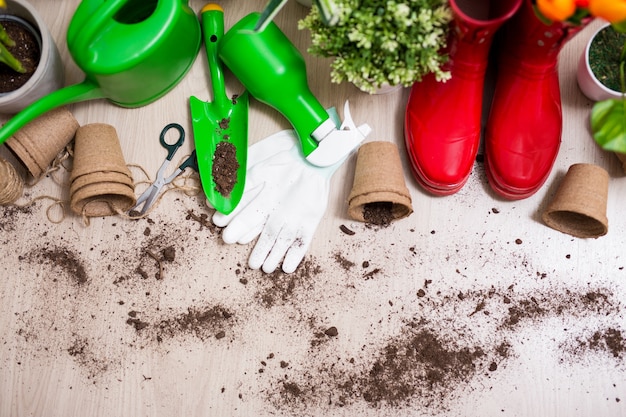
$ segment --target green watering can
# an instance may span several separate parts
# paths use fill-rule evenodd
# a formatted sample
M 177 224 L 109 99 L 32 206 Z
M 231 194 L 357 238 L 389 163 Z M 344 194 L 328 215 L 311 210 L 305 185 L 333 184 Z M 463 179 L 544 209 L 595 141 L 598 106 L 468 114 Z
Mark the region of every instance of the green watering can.
M 65 87 L 39 99 L 14 116 L 0 130 L 0 145 L 4 142 L 25 124 L 56 107 L 87 100 L 104 98 L 121 107 L 133 108 L 148 104 L 163 96 L 181 80 L 191 67 L 199 51 L 201 43 L 201 29 L 197 17 L 185 0 L 84 0 L 79 5 L 68 27 L 67 36 L 68 49 L 77 65 L 87 75 L 82 83 Z

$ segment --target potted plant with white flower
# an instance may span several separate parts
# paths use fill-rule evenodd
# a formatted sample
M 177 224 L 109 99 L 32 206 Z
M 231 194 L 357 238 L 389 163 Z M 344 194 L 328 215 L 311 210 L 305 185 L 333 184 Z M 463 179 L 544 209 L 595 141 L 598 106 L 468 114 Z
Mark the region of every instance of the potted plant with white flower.
M 331 64 L 331 81 L 337 83 L 348 81 L 367 93 L 375 93 L 383 86 L 410 86 L 428 73 L 434 73 L 438 80 L 444 81 L 450 78 L 450 73 L 442 70 L 442 66 L 447 60 L 447 55 L 440 53 L 446 43 L 449 24 L 452 18 L 451 10 L 446 0 L 411 0 L 407 1 L 353 0 L 333 0 L 336 24 L 328 25 L 325 21 L 314 3 L 308 15 L 299 22 L 299 29 L 308 29 L 311 34 L 311 45 L 308 52 L 317 56 L 334 58 Z

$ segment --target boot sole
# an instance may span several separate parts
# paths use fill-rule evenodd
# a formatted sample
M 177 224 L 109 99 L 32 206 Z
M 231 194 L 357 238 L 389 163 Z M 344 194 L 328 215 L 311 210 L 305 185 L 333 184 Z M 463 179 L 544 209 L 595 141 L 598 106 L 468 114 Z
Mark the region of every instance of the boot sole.
M 529 197 L 535 194 L 545 182 L 546 178 L 539 184 L 531 188 L 522 189 L 505 186 L 498 182 L 492 172 L 489 165 L 488 158 L 485 158 L 485 168 L 487 179 L 492 190 L 500 196 L 508 200 L 521 200 Z

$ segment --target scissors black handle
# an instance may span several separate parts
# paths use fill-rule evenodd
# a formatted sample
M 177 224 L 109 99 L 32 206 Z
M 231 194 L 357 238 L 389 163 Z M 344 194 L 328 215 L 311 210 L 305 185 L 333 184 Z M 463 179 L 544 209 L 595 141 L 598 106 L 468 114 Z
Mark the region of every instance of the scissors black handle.
M 171 161 L 174 155 L 178 149 L 183 143 L 185 138 L 185 132 L 182 126 L 176 123 L 170 123 L 163 128 L 160 135 L 160 142 L 162 146 L 168 150 L 168 155 L 166 159 Z M 179 137 L 177 141 L 172 144 L 167 142 L 165 138 L 168 131 L 173 128 L 179 131 Z
M 191 154 L 179 167 L 183 172 L 186 168 L 190 168 L 198 172 L 198 167 L 196 151 L 194 150 Z

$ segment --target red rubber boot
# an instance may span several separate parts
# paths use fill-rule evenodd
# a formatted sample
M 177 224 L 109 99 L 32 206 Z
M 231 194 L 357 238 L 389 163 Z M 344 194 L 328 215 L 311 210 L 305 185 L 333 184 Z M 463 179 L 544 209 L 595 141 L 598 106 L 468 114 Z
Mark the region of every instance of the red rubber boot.
M 480 140 L 481 116 L 484 80 L 490 46 L 495 32 L 506 20 L 512 17 L 521 4 L 522 0 L 451 0 L 450 4 L 454 14 L 446 49 L 441 52 L 449 54 L 449 61 L 443 69 L 451 72 L 451 79 L 446 82 L 438 82 L 433 74 L 429 74 L 412 86 L 405 113 L 405 140 L 414 175 L 420 184 L 427 190 L 436 195 L 448 195 L 456 192 L 465 184 L 472 170 Z
M 534 194 L 548 178 L 559 150 L 562 130 L 562 115 L 557 63 L 558 55 L 564 43 L 584 27 L 555 22 L 548 26 L 538 19 L 533 9 L 532 0 L 524 0 L 521 9 L 501 30 L 503 36 L 498 55 L 498 75 L 485 135 L 485 161 L 488 180 L 493 190 L 504 198 L 513 200 L 526 198 Z

